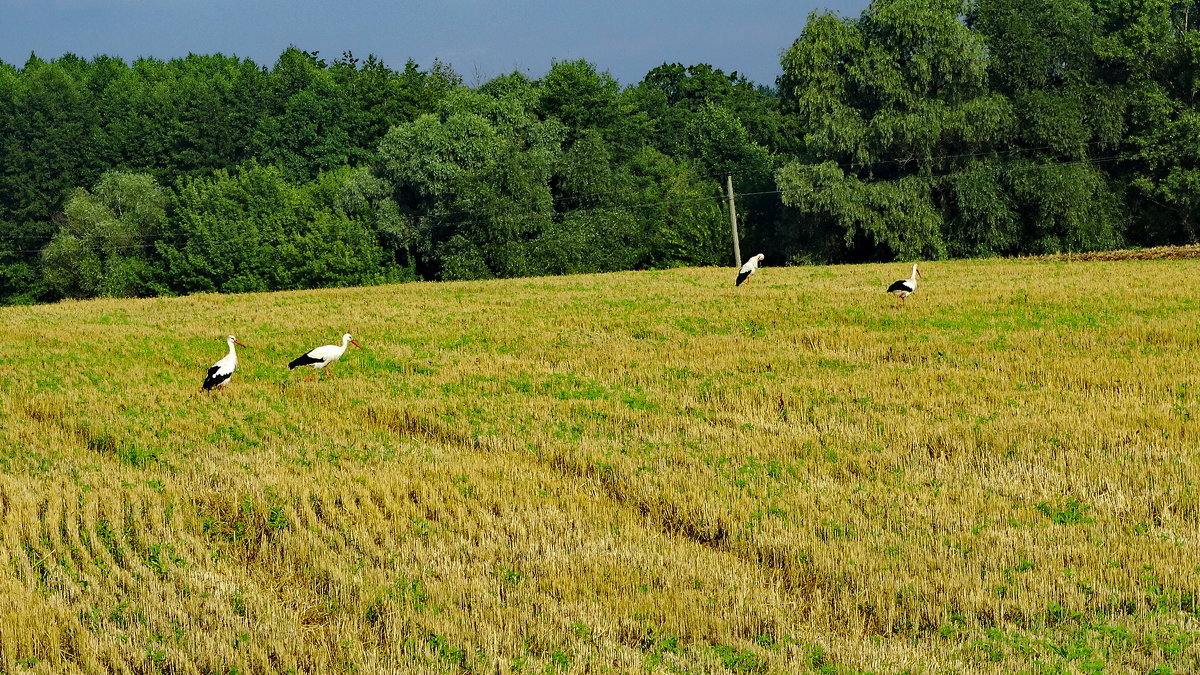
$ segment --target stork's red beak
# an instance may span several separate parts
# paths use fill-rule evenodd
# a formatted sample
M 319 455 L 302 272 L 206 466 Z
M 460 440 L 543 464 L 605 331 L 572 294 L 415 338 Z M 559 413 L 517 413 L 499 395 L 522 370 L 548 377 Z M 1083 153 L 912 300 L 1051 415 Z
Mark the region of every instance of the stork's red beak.
M 361 345 L 357 342 L 357 340 L 352 338 L 350 342 L 356 346 L 356 347 L 362 349 Z
M 241 346 L 246 347 L 246 345 L 235 338 L 234 341 L 234 343 Z

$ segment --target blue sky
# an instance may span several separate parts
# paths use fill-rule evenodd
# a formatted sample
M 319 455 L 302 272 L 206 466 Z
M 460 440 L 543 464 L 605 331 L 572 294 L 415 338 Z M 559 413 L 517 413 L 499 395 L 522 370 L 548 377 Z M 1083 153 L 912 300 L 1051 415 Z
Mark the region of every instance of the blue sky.
M 810 11 L 821 8 L 856 17 L 867 5 L 867 0 L 660 1 L 612 0 L 605 2 L 429 0 L 0 0 L 0 60 L 20 66 L 32 52 L 48 60 L 69 52 L 88 58 L 104 53 L 130 61 L 143 56 L 168 59 L 198 52 L 243 56 L 270 67 L 289 43 L 332 60 L 346 50 L 361 58 L 373 53 L 398 70 L 411 57 L 424 69 L 436 58 L 451 63 L 469 85 L 517 69 L 537 78 L 556 60 L 587 59 L 625 84 L 637 83 L 650 69 L 665 62 L 707 63 L 727 71 L 736 71 L 761 84 L 772 84 L 780 71 L 779 55 L 800 33 Z

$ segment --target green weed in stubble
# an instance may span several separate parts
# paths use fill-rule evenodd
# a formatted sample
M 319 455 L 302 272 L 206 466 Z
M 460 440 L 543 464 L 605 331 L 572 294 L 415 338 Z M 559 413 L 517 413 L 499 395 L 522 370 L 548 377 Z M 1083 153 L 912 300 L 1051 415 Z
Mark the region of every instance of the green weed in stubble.
M 448 671 L 523 664 L 526 670 L 699 671 L 755 667 L 755 654 L 770 672 L 852 672 L 883 660 L 918 671 L 937 661 L 950 672 L 1067 670 L 1161 665 L 1183 672 L 1194 659 L 1195 567 L 1187 555 L 1196 499 L 1179 480 L 1195 469 L 1189 450 L 1197 398 L 1187 374 L 1188 317 L 1175 291 L 1196 264 L 1147 283 L 1134 275 L 1110 306 L 1077 302 L 1090 278 L 1081 267 L 1063 267 L 1055 280 L 1024 264 L 1020 301 L 971 294 L 1012 268 L 994 261 L 944 264 L 957 281 L 926 285 L 910 307 L 891 311 L 878 288 L 868 297 L 850 290 L 893 275 L 889 268 L 770 269 L 780 287 L 814 289 L 783 313 L 772 299 L 742 293 L 735 315 L 705 298 L 729 281 L 718 270 L 541 281 L 531 286 L 476 284 L 460 303 L 440 287 L 365 289 L 342 295 L 304 294 L 336 314 L 392 317 L 395 305 L 452 306 L 457 321 L 398 327 L 393 319 L 354 327 L 359 338 L 375 334 L 371 356 L 340 364 L 340 379 L 322 388 L 264 386 L 278 368 L 247 364 L 219 398 L 174 398 L 165 382 L 195 387 L 193 370 L 99 378 L 87 303 L 45 309 L 80 335 L 49 336 L 67 348 L 51 368 L 23 353 L 7 358 L 0 405 L 45 412 L 43 419 L 0 420 L 0 442 L 26 453 L 5 463 L 1 532 L 34 595 L 71 608 L 80 641 L 59 652 L 96 650 L 120 591 L 129 598 L 122 621 L 155 598 L 174 598 L 165 614 L 213 611 L 213 656 L 184 642 L 148 641 L 214 672 L 246 658 L 274 662 L 268 645 L 282 641 L 315 670 L 365 670 L 412 655 Z M 196 318 L 228 324 L 253 311 L 280 333 L 312 329 L 248 296 L 233 296 L 201 313 L 188 297 L 156 304 L 154 321 L 185 334 L 215 332 Z M 113 495 L 136 488 L 143 506 L 115 532 Z M 145 641 L 112 645 L 118 659 L 151 667 Z M 779 637 L 785 633 L 826 644 L 819 660 Z M 35 385 L 49 370 L 73 374 L 58 394 Z M 662 638 L 644 647 L 630 620 L 653 623 Z M 169 636 L 170 623 L 147 611 L 145 635 Z M 12 523 L 36 522 L 42 494 L 55 506 L 31 533 Z M 125 461 L 122 448 L 158 449 L 150 459 Z M 1099 381 L 1092 373 L 1137 386 L 1063 387 Z M 186 335 L 172 362 L 196 362 Z M 271 621 L 311 607 L 303 625 Z M 531 331 L 533 312 L 561 328 Z M 473 314 L 471 304 L 505 306 L 504 313 Z M 1160 349 L 1111 348 L 1152 340 Z M 1055 562 L 1071 550 L 1071 577 Z M 74 545 L 98 560 L 75 563 Z M 197 345 L 207 366 L 213 340 Z M 619 291 L 628 303 L 598 303 Z M 1051 626 L 1050 602 L 1063 609 Z M 1134 572 L 1155 564 L 1151 579 Z
M 719 657 L 724 667 L 732 673 L 767 673 L 767 663 L 761 656 L 751 651 L 723 645 L 716 645 L 711 648 Z
M 1046 502 L 1042 502 L 1037 505 L 1037 510 L 1047 517 L 1054 523 L 1058 525 L 1071 525 L 1093 523 L 1093 519 L 1087 516 L 1092 507 L 1075 498 L 1068 498 L 1063 507 L 1058 507 Z

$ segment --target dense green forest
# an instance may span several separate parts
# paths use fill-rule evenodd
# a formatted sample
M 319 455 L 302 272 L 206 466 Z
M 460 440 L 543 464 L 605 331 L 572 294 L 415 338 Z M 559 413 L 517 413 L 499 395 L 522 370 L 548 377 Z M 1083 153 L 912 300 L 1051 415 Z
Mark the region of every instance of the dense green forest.
M 733 173 L 744 249 L 766 252 L 768 264 L 1007 255 L 1195 242 L 1200 214 L 1200 2 L 1160 0 L 877 0 L 857 18 L 816 12 L 782 53 L 780 77 L 768 86 L 706 64 L 663 64 L 629 87 L 587 61 L 558 61 L 538 80 L 516 72 L 468 87 L 448 64 L 389 66 L 375 58 L 325 58 L 290 47 L 271 68 L 219 54 L 172 60 L 32 56 L 21 67 L 0 62 L 0 303 L 26 303 L 66 298 L 289 289 L 423 279 L 470 279 L 731 263 L 723 176 Z

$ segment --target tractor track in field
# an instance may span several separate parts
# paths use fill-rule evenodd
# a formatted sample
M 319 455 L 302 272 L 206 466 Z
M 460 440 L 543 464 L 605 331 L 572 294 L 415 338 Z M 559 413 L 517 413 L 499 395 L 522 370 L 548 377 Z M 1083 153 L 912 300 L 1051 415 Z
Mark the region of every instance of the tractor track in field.
M 843 578 L 816 567 L 798 552 L 784 547 L 754 542 L 739 534 L 737 526 L 674 502 L 661 495 L 650 495 L 636 488 L 620 469 L 580 459 L 567 451 L 547 449 L 537 453 L 538 462 L 564 477 L 598 487 L 598 494 L 611 503 L 636 515 L 651 529 L 674 538 L 685 540 L 722 554 L 731 556 L 762 570 L 787 593 L 810 598 L 817 591 L 827 599 L 838 597 L 854 586 L 853 578 Z M 434 443 L 442 446 L 480 452 L 518 451 L 517 444 L 498 438 L 480 437 L 454 428 L 447 424 L 401 410 L 367 407 L 360 413 L 364 421 L 393 433 Z M 876 628 L 882 632 L 886 627 L 881 623 Z

